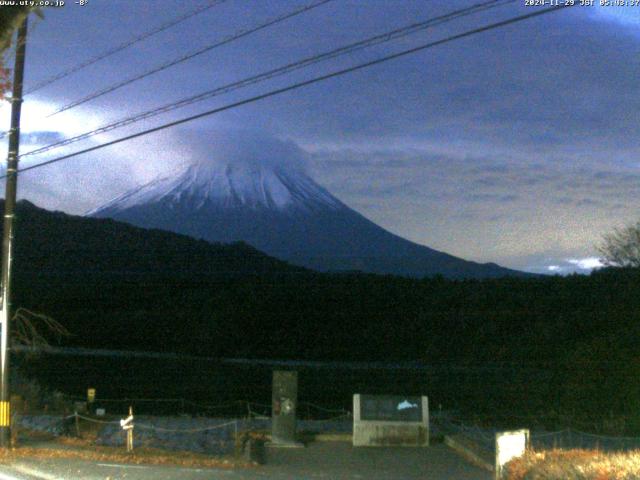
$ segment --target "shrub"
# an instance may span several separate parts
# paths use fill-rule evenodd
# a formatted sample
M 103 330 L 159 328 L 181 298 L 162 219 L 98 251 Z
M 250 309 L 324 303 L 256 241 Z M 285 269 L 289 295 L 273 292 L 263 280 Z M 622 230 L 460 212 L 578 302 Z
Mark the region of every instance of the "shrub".
M 506 465 L 507 480 L 628 480 L 640 478 L 640 450 L 624 452 L 606 452 L 591 450 L 574 450 L 529 451 L 523 456 L 512 460 Z

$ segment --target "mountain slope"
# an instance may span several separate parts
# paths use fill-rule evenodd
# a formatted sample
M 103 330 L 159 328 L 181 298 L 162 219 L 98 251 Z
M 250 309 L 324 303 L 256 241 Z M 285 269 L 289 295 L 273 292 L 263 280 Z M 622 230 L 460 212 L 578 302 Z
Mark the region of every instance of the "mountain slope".
M 163 276 L 194 278 L 229 277 L 260 274 L 301 273 L 302 269 L 270 257 L 243 243 L 222 245 L 196 240 L 187 236 L 159 230 L 147 230 L 108 219 L 94 219 L 41 209 L 26 201 L 19 201 L 17 208 L 17 223 L 14 253 L 16 273 L 20 275 L 36 273 L 40 276 L 52 275 L 57 277 L 70 276 L 120 276 L 129 278 Z M 0 199 L 0 209 L 5 207 Z
M 320 271 L 346 271 L 355 270 L 383 274 L 396 274 L 415 277 L 442 275 L 453 278 L 481 278 L 526 274 L 491 264 L 478 264 L 408 241 L 381 228 L 344 204 L 298 169 L 252 162 L 225 163 L 215 162 L 201 162 L 189 166 L 180 174 L 155 181 L 126 193 L 86 215 L 102 218 L 111 218 L 147 228 L 159 228 L 214 242 L 243 241 L 272 256 Z

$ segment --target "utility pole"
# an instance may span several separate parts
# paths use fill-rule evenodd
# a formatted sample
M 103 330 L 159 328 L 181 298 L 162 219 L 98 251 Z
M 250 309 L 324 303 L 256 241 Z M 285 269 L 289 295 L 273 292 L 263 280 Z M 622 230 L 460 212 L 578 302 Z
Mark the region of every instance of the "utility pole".
M 0 448 L 10 448 L 11 413 L 10 415 L 9 366 L 10 361 L 9 346 L 10 330 L 9 326 L 10 316 L 10 289 L 14 219 L 14 212 L 16 202 L 20 128 L 20 121 L 27 33 L 27 16 L 18 30 L 11 104 L 11 126 L 9 132 L 9 140 L 6 179 L 5 202 L 3 229 L 0 311 Z

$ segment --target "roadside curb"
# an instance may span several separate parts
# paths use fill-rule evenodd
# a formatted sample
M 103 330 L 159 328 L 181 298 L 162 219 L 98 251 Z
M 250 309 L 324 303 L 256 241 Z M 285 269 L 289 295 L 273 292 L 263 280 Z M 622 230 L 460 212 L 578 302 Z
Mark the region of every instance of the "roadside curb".
M 494 472 L 495 468 L 495 462 L 491 453 L 485 449 L 481 448 L 478 444 L 463 434 L 457 434 L 455 435 L 445 435 L 444 439 L 444 443 L 460 455 L 473 464 L 491 472 Z

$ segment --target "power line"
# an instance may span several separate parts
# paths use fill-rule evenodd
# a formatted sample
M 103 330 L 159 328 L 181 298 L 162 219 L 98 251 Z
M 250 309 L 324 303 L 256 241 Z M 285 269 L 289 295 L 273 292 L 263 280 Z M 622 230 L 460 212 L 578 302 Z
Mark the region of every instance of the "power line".
M 491 0 L 433 18 L 379 35 L 333 50 L 297 61 L 286 65 L 209 91 L 138 114 L 88 132 L 27 152 L 23 156 L 38 154 L 52 149 L 71 144 L 98 134 L 103 133 L 185 106 L 267 80 L 286 74 L 304 67 L 375 45 L 403 37 L 429 27 L 482 11 L 515 2 L 515 0 Z
M 19 172 L 24 172 L 62 161 L 79 155 L 97 150 L 169 128 L 241 106 L 288 92 L 326 80 L 402 57 L 427 49 L 480 33 L 503 27 L 512 24 L 548 13 L 569 7 L 569 5 L 561 5 L 547 8 L 477 28 L 439 40 L 425 44 L 354 66 L 336 71 L 265 93 L 181 119 L 117 139 L 76 152 L 20 169 Z M 1 175 L 0 179 L 7 176 Z
M 85 103 L 137 81 L 181 63 L 194 58 L 202 54 L 229 43 L 301 14 L 330 2 L 334 0 L 320 0 L 292 11 L 270 19 L 266 22 L 249 29 L 242 29 L 214 43 L 190 52 L 151 69 L 143 73 L 127 79 L 105 88 L 92 93 L 84 97 L 70 103 L 50 113 L 46 118 L 50 117 Z
M 481 3 L 403 27 L 323 53 L 312 56 L 223 86 L 135 115 L 78 135 L 24 153 L 22 157 L 43 153 L 50 150 L 71 144 L 124 126 L 201 101 L 283 75 L 317 63 L 348 54 L 375 45 L 394 40 L 449 21 L 510 3 L 514 3 L 517 0 L 490 0 Z
M 25 95 L 30 94 L 99 61 L 125 49 L 141 41 L 170 28 L 186 20 L 227 1 L 228 0 L 210 0 L 208 4 L 195 9 L 163 24 L 149 31 L 139 35 L 123 43 L 87 60 L 42 81 L 25 92 Z
M 228 0 L 214 0 L 208 5 L 202 6 L 195 10 L 183 15 L 152 30 L 136 37 L 114 48 L 96 56 L 47 79 L 37 84 L 30 90 L 24 93 L 23 96 L 34 92 L 56 81 L 66 77 L 78 71 L 103 59 L 153 35 L 161 32 L 179 23 L 205 11 Z M 9 132 L 1 132 L 0 139 L 5 138 Z

